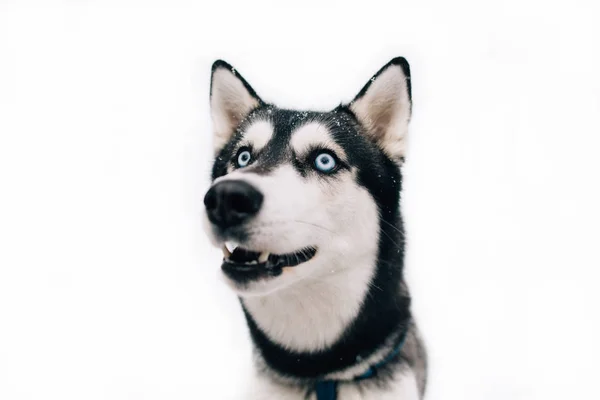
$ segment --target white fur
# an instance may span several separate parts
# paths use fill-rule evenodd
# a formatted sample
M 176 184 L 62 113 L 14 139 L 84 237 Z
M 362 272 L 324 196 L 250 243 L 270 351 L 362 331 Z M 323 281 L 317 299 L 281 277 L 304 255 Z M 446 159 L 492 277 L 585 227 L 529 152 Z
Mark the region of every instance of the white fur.
M 291 138 L 291 146 L 297 153 L 302 154 L 310 150 L 314 146 L 321 146 L 333 150 L 340 159 L 345 160 L 347 159 L 345 152 L 330 136 L 327 128 L 323 124 L 316 122 L 311 122 L 300 127 L 294 132 Z
M 364 297 L 372 272 L 366 264 L 332 272 L 324 271 L 315 271 L 313 276 L 290 269 L 286 274 L 295 274 L 300 282 L 296 282 L 284 290 L 279 290 L 267 296 L 244 298 L 243 302 L 261 329 L 274 341 L 290 349 L 299 351 L 303 350 L 308 351 L 322 349 L 334 342 L 357 314 Z M 315 270 L 321 268 L 340 268 L 327 262 L 315 262 L 314 266 L 303 265 L 299 268 L 307 267 Z
M 420 400 L 419 393 L 415 376 L 412 370 L 408 369 L 396 373 L 394 378 L 384 387 L 378 387 L 367 382 L 360 388 L 354 383 L 340 384 L 338 387 L 338 400 Z
M 398 159 L 405 156 L 406 138 L 411 112 L 411 105 L 409 97 L 407 80 L 401 67 L 397 65 L 391 65 L 380 74 L 371 84 L 364 95 L 353 102 L 350 107 L 358 118 L 367 129 L 368 134 L 372 136 L 384 151 L 393 159 Z
M 251 95 L 240 80 L 234 74 L 234 72 L 224 68 L 218 68 L 213 74 L 212 80 L 211 105 L 211 114 L 214 132 L 213 141 L 215 152 L 222 148 L 229 140 L 237 127 L 250 111 L 259 105 L 258 100 Z
M 254 122 L 245 130 L 243 134 L 243 138 L 240 143 L 240 146 L 244 146 L 251 145 L 254 151 L 258 151 L 265 147 L 268 142 L 269 142 L 273 135 L 273 127 L 270 121 L 263 120 L 259 120 Z
M 244 397 L 244 400 L 305 400 L 305 390 L 298 386 L 292 386 L 279 383 L 264 375 L 254 371 L 254 375 L 247 390 L 247 396 Z

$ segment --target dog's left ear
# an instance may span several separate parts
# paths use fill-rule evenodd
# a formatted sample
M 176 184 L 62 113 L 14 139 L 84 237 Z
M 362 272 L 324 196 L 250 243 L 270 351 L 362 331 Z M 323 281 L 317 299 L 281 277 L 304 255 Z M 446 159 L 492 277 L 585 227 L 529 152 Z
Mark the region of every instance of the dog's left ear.
M 376 74 L 363 88 L 351 103 L 349 107 L 364 127 L 369 135 L 381 148 L 388 156 L 395 160 L 402 160 L 405 152 L 407 131 L 411 113 L 411 89 L 409 64 L 402 56 L 392 60 L 382 68 Z
M 211 115 L 213 123 L 215 152 L 219 150 L 227 143 L 242 121 L 251 111 L 264 103 L 258 96 L 248 83 L 244 79 L 232 66 L 222 60 L 218 60 L 213 63 L 212 70 L 210 96 Z

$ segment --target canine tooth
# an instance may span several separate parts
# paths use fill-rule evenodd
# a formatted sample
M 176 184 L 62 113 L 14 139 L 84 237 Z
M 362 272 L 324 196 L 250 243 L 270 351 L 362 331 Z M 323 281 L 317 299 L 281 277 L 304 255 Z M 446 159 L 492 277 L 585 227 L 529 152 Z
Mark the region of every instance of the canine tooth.
M 231 255 L 231 253 L 227 247 L 227 246 L 224 245 L 222 248 L 223 255 L 225 259 L 228 259 Z
M 259 255 L 258 260 L 258 262 L 261 263 L 263 263 L 267 261 L 270 254 L 269 252 L 263 252 Z
M 238 246 L 238 244 L 234 242 L 225 242 L 225 246 L 231 254 Z

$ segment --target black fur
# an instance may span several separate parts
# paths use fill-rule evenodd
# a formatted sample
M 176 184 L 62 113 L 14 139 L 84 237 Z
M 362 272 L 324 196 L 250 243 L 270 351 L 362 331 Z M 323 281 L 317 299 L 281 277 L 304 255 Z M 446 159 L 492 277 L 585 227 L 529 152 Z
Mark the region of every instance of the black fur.
M 220 152 L 215 161 L 212 172 L 213 180 L 225 174 L 246 126 L 257 119 L 267 119 L 273 124 L 274 134 L 270 141 L 255 158 L 261 160 L 260 166 L 245 167 L 254 172 L 268 173 L 279 164 L 290 159 L 303 176 L 313 172 L 305 161 L 297 159 L 288 146 L 291 133 L 303 124 L 313 121 L 321 122 L 328 127 L 334 139 L 346 152 L 348 166 L 358 169 L 357 182 L 368 190 L 378 205 L 380 217 L 380 233 L 378 263 L 373 281 L 359 314 L 337 342 L 325 350 L 311 353 L 290 351 L 271 341 L 257 325 L 250 314 L 244 309 L 250 332 L 255 345 L 269 367 L 283 375 L 295 378 L 317 379 L 329 373 L 351 366 L 361 359 L 366 358 L 392 338 L 399 337 L 411 322 L 410 297 L 403 284 L 404 240 L 403 226 L 399 205 L 402 177 L 399 165 L 388 157 L 368 136 L 348 106 L 343 105 L 329 112 L 299 111 L 283 110 L 260 100 L 260 105 L 247 116 L 229 142 Z M 410 76 L 409 66 L 405 58 L 395 58 L 380 70 L 375 77 L 391 65 L 401 66 L 408 80 Z M 254 97 L 259 98 L 240 75 L 236 74 Z M 370 80 L 354 99 L 359 99 L 367 90 L 370 85 Z M 212 70 L 222 66 L 232 69 L 230 65 L 218 60 Z M 410 80 L 408 86 L 410 95 Z M 335 173 L 330 178 L 335 179 Z

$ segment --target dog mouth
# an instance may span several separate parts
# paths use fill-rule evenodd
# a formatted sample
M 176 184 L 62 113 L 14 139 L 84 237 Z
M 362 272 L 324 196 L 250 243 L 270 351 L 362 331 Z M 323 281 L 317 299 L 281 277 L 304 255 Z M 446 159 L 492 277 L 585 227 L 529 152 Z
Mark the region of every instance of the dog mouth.
M 293 253 L 279 254 L 249 250 L 233 244 L 226 243 L 222 249 L 224 257 L 222 267 L 223 272 L 230 278 L 241 283 L 262 278 L 276 277 L 283 273 L 284 268 L 294 267 L 310 260 L 316 255 L 317 251 L 316 247 L 306 247 Z

